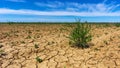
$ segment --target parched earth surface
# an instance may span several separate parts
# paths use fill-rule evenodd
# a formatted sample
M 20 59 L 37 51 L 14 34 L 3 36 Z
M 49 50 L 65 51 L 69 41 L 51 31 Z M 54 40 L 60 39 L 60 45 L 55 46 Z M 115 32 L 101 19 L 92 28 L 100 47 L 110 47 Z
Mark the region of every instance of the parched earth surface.
M 66 37 L 68 37 L 71 30 L 69 26 L 62 24 L 13 24 L 9 25 L 5 24 L 0 24 L 0 68 L 120 68 L 120 27 L 111 26 L 109 27 L 102 26 L 96 27 L 98 26 L 93 25 L 91 33 L 92 33 L 93 37 L 91 42 L 88 42 L 91 44 L 90 47 L 91 48 L 83 49 L 76 47 L 71 47 L 70 43 L 69 45 L 69 39 Z M 36 57 L 40 57 L 38 58 L 42 60 L 42 62 L 38 62 L 36 59 Z

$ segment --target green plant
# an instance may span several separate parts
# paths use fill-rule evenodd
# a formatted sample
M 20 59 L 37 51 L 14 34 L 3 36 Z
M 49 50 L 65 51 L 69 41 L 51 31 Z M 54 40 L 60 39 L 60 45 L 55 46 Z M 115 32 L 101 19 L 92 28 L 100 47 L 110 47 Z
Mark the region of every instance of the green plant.
M 69 38 L 71 42 L 75 44 L 77 46 L 83 48 L 88 48 L 89 47 L 88 42 L 91 41 L 92 37 L 90 33 L 91 27 L 91 25 L 86 22 L 87 23 L 82 23 L 79 21 L 77 22 L 76 23 L 76 27 L 74 28 L 70 34 Z
M 37 62 L 41 63 L 43 60 L 37 56 L 36 59 Z
M 35 44 L 34 46 L 35 48 L 39 48 L 38 44 Z

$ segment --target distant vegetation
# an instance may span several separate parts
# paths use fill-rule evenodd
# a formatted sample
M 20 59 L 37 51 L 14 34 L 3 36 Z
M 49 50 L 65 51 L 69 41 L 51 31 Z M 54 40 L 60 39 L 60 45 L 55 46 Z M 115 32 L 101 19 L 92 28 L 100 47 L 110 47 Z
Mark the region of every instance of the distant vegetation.
M 76 24 L 76 22 L 0 22 L 0 24 L 10 24 L 8 25 L 15 24 L 66 24 L 68 27 L 69 25 L 68 24 Z M 107 27 L 111 27 L 109 26 L 113 25 L 117 27 L 120 27 L 120 23 L 118 22 L 113 22 L 109 23 L 105 22 L 88 22 L 88 24 L 97 25 L 97 27 L 102 27 L 100 26 Z M 85 22 L 80 22 L 83 23 Z
M 120 23 L 116 23 L 115 25 L 116 27 L 120 27 Z

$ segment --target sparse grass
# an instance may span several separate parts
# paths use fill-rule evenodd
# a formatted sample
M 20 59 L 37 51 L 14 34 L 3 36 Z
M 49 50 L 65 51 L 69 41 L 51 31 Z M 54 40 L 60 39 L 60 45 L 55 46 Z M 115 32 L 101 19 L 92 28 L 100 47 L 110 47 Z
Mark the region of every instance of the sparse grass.
M 92 37 L 90 33 L 91 28 L 90 24 L 86 23 L 84 23 L 84 24 L 79 21 L 79 22 L 76 23 L 76 26 L 71 33 L 69 37 L 70 41 L 76 46 L 83 48 L 88 48 L 89 47 L 88 42 L 91 41 Z
M 37 55 L 36 60 L 37 62 L 41 63 L 43 60 L 39 57 Z
M 34 45 L 35 48 L 39 48 L 39 45 L 37 44 Z

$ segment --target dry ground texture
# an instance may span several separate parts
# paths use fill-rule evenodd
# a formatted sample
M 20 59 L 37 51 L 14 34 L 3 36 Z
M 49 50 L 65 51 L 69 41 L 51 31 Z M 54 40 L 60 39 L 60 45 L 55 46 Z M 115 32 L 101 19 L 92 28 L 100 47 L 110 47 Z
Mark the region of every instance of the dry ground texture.
M 62 24 L 10 24 L 12 25 L 6 24 L 0 24 L 0 68 L 120 68 L 120 27 L 118 27 L 111 25 L 112 26 L 104 25 L 92 25 L 92 30 L 91 32 L 93 36 L 91 43 L 95 45 L 91 45 L 90 48 L 84 49 L 79 48 L 75 47 L 71 47 L 69 43 L 69 38 L 66 37 L 68 37 L 71 30 L 71 29 L 70 25 Z M 43 60 L 43 61 L 39 63 L 36 59 L 36 57 L 38 57 Z

